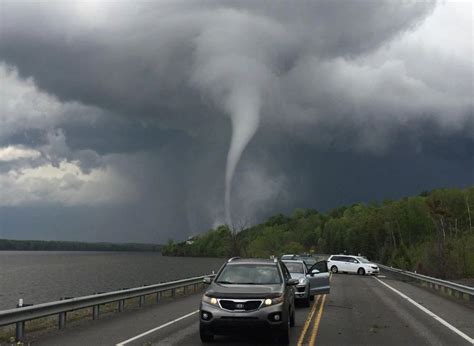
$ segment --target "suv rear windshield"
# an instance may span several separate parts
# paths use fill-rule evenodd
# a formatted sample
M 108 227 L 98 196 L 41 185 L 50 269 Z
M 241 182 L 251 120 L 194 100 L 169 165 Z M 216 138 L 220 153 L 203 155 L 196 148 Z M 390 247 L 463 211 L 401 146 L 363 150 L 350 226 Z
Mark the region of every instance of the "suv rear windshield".
M 303 263 L 293 262 L 284 262 L 285 265 L 290 273 L 300 273 L 304 274 L 304 272 Z
M 224 267 L 222 271 L 216 279 L 215 283 L 230 284 L 252 284 L 256 285 L 277 284 L 281 284 L 282 282 L 280 274 L 276 265 L 254 264 L 232 264 Z

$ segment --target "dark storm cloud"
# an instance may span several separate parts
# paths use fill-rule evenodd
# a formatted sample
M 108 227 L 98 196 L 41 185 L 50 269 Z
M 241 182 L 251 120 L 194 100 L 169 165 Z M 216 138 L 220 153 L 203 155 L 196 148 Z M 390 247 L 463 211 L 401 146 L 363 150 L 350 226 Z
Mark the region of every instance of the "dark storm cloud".
M 346 2 L 324 1 L 299 3 L 242 1 L 227 3 L 210 1 L 134 2 L 53 2 L 49 3 L 2 1 L 0 48 L 0 59 L 8 65 L 1 70 L 13 96 L 20 89 L 26 96 L 20 100 L 38 100 L 17 111 L 9 106 L 4 129 L 0 129 L 0 146 L 22 145 L 42 152 L 36 161 L 8 161 L 3 171 L 21 172 L 31 184 L 19 190 L 27 203 L 37 203 L 42 200 L 27 198 L 29 189 L 36 191 L 52 173 L 66 188 L 59 192 L 50 187 L 39 196 L 61 208 L 63 203 L 82 210 L 65 214 L 76 220 L 87 207 L 86 200 L 100 198 L 88 184 L 103 186 L 104 203 L 116 201 L 121 186 L 132 198 L 117 199 L 127 207 L 102 205 L 101 212 L 91 215 L 91 232 L 105 232 L 97 238 L 117 237 L 110 229 L 121 229 L 120 239 L 145 240 L 151 233 L 157 240 L 188 235 L 226 221 L 222 200 L 234 174 L 232 211 L 236 219 L 255 222 L 272 212 L 300 206 L 322 209 L 353 201 L 380 199 L 439 186 L 472 184 L 473 173 L 465 162 L 471 162 L 474 132 L 472 105 L 472 63 L 463 52 L 470 43 L 447 22 L 442 6 L 431 2 Z M 12 120 L 39 107 L 41 116 L 31 116 L 20 122 Z M 452 40 L 438 44 L 443 30 L 451 33 Z M 52 212 L 46 212 L 41 222 L 45 225 L 52 223 Z M 6 187 L 18 184 L 11 176 L 2 178 Z M 22 199 L 11 198 L 9 204 L 21 209 Z M 129 213 L 136 226 L 122 220 Z M 67 178 L 76 173 L 78 181 Z
M 1 54 L 3 60 L 17 67 L 23 76 L 33 76 L 39 87 L 65 100 L 75 100 L 131 116 L 158 118 L 161 125 L 169 125 L 190 130 L 202 123 L 200 113 L 217 113 L 199 97 L 208 88 L 212 94 L 222 84 L 226 88 L 226 78 L 246 80 L 245 66 L 238 66 L 240 56 L 257 62 L 256 71 L 269 69 L 263 88 L 273 89 L 299 71 L 308 72 L 308 58 L 314 57 L 325 60 L 337 57 L 350 57 L 362 54 L 381 45 L 389 39 L 415 26 L 432 11 L 433 2 L 399 5 L 392 2 L 354 2 L 341 5 L 331 1 L 309 2 L 295 6 L 249 2 L 234 2 L 224 7 L 220 3 L 206 2 L 202 3 L 182 2 L 148 4 L 120 3 L 109 4 L 98 2 L 93 6 L 89 3 L 29 3 L 3 2 Z M 232 55 L 227 62 L 225 76 L 209 83 L 203 81 L 219 67 L 219 57 L 228 55 L 226 51 L 231 51 Z M 293 93 L 298 94 L 308 85 L 290 83 Z M 196 91 L 195 83 L 189 83 L 193 78 L 204 86 Z M 217 62 L 207 67 L 206 62 L 215 58 Z M 242 75 L 233 77 L 234 71 Z M 265 102 L 270 104 L 274 101 L 270 99 Z

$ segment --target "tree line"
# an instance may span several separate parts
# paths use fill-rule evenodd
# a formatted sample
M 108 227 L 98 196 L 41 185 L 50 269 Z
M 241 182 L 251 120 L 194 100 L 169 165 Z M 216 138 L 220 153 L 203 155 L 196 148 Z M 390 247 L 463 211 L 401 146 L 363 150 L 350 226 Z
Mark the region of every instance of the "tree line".
M 267 221 L 249 228 L 238 230 L 224 226 L 220 226 L 203 234 L 178 243 L 171 240 L 162 248 L 163 255 L 180 256 L 214 256 L 218 257 L 237 256 L 264 257 L 289 253 L 301 253 L 332 254 L 336 253 L 361 254 L 375 261 L 396 267 L 442 278 L 457 278 L 474 277 L 474 186 L 465 189 L 449 188 L 423 192 L 417 196 L 406 197 L 398 200 L 387 200 L 381 203 L 362 204 L 358 203 L 333 209 L 325 214 L 312 209 L 297 209 L 289 216 L 281 214 L 270 217 Z
M 50 241 L 28 240 L 20 240 L 0 239 L 0 250 L 11 250 L 44 251 L 144 251 L 161 252 L 161 245 L 153 244 L 125 243 L 95 243 L 66 241 Z

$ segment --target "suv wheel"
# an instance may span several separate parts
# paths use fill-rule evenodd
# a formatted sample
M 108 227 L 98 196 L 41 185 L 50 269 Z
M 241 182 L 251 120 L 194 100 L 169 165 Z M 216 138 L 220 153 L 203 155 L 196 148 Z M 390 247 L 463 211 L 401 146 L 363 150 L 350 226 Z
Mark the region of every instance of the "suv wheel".
M 288 315 L 286 324 L 282 329 L 277 335 L 277 338 L 276 343 L 282 345 L 288 345 L 290 341 L 290 328 L 291 320 L 290 315 Z
M 334 274 L 338 273 L 338 269 L 337 266 L 333 265 L 331 268 L 331 272 Z
M 310 305 L 310 295 L 308 291 L 308 294 L 306 298 L 304 299 L 303 304 L 305 307 L 309 307 Z
M 199 332 L 200 330 L 200 338 L 203 343 L 210 342 L 212 342 L 214 339 L 214 335 L 210 332 L 204 326 L 200 325 Z
M 359 268 L 357 272 L 358 275 L 365 275 L 365 271 L 364 268 Z

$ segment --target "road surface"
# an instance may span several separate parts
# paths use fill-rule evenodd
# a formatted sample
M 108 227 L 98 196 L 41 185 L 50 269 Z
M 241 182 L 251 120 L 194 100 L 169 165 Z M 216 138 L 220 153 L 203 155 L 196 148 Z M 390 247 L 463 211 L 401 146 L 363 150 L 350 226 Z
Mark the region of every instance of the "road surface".
M 472 345 L 474 340 L 474 307 L 445 298 L 425 289 L 386 276 L 382 273 L 378 278 L 344 274 L 332 275 L 330 295 L 318 297 L 310 308 L 297 307 L 296 325 L 291 331 L 291 345 L 312 345 Z M 69 326 L 66 329 L 31 339 L 34 345 L 148 345 L 154 344 L 165 345 L 202 345 L 199 339 L 197 310 L 201 294 L 191 295 L 137 310 L 112 315 L 97 321 L 91 321 Z M 214 344 L 221 345 L 262 344 L 271 342 L 265 332 L 255 335 L 248 335 L 247 331 L 242 331 L 242 335 L 231 337 L 217 337 Z

